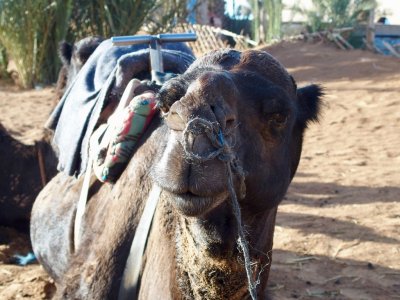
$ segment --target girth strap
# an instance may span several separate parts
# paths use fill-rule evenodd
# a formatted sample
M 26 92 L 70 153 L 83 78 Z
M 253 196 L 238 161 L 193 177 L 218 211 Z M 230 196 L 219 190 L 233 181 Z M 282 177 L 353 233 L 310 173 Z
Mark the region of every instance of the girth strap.
M 92 159 L 90 155 L 87 169 L 85 174 L 81 191 L 77 206 L 77 208 L 74 223 L 74 251 L 78 251 L 77 250 L 81 241 L 82 230 L 81 226 L 83 218 L 86 208 L 86 204 L 88 199 L 88 195 L 90 186 L 91 173 L 92 167 Z
M 96 146 L 95 139 L 99 140 L 103 139 L 103 141 L 109 142 L 110 138 L 110 131 L 107 131 L 108 126 L 105 123 L 96 130 L 90 141 L 92 150 L 90 152 L 89 150 L 88 165 L 85 173 L 80 195 L 78 202 L 77 207 L 74 223 L 74 251 L 77 251 L 81 242 L 82 232 L 82 223 L 84 214 L 86 209 L 86 205 L 88 200 L 91 178 L 92 174 L 93 158 L 94 155 L 93 150 Z
M 142 264 L 142 259 L 146 244 L 149 234 L 151 225 L 153 218 L 161 192 L 161 189 L 158 185 L 154 184 L 148 198 L 142 215 L 136 230 L 134 238 L 132 243 L 122 279 L 121 282 L 119 291 L 118 300 L 134 300 L 138 299 L 139 282 L 140 272 Z

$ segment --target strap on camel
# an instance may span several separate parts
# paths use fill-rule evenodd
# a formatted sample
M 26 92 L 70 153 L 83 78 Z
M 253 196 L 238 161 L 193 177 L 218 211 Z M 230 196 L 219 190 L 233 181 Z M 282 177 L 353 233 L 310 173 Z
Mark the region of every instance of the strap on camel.
M 161 192 L 161 189 L 158 185 L 154 184 L 148 198 L 142 215 L 135 233 L 134 237 L 121 282 L 119 291 L 118 300 L 129 300 L 138 299 L 139 281 L 142 264 L 142 260 L 144 252 L 151 226 L 153 218 Z
M 134 150 L 135 145 L 150 123 L 155 114 L 155 93 L 152 91 L 147 91 L 139 95 L 135 96 L 135 91 L 139 86 L 142 87 L 141 83 L 138 79 L 134 79 L 129 82 L 126 88 L 115 112 L 109 118 L 107 123 L 99 126 L 92 135 L 89 145 L 89 160 L 83 183 L 81 193 L 78 202 L 74 228 L 74 240 L 75 250 L 77 250 L 81 241 L 82 227 L 82 221 L 85 211 L 92 174 L 93 170 L 98 180 L 102 182 L 115 182 L 128 163 Z

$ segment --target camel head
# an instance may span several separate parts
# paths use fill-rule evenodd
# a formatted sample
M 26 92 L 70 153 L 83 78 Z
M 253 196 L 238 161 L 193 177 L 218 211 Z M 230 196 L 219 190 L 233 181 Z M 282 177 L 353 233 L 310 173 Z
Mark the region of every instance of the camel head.
M 309 122 L 317 119 L 321 90 L 316 84 L 298 90 L 292 78 L 280 64 L 266 52 L 253 50 L 242 53 L 232 50 L 214 52 L 198 60 L 182 75 L 168 82 L 160 92 L 160 106 L 165 115 L 165 122 L 168 128 L 166 141 L 159 161 L 153 171 L 155 181 L 167 192 L 173 196 L 173 205 L 183 215 L 194 217 L 203 217 L 224 203 L 228 197 L 227 174 L 225 161 L 218 156 L 200 161 L 193 160 L 190 155 L 206 157 L 218 147 L 213 143 L 205 129 L 198 128 L 187 132 L 188 125 L 199 120 L 213 125 L 215 137 L 228 145 L 244 172 L 246 196 L 240 203 L 251 212 L 255 213 L 276 207 L 282 198 L 296 170 L 300 156 L 303 132 Z M 236 177 L 236 190 L 240 188 Z M 198 124 L 189 127 L 205 127 Z
M 73 44 L 71 44 L 65 41 L 60 42 L 59 47 L 59 57 L 62 62 L 62 66 L 59 73 L 57 83 L 56 91 L 57 95 L 56 94 L 55 104 L 60 100 L 63 95 L 65 91 L 71 84 L 77 75 L 91 55 L 101 43 L 104 39 L 100 37 L 93 36 L 89 36 L 78 41 Z
M 298 90 L 293 79 L 278 61 L 264 51 L 249 50 L 241 53 L 233 50 L 219 50 L 211 53 L 199 59 L 182 75 L 165 84 L 159 94 L 159 105 L 164 114 L 165 130 L 165 141 L 161 141 L 161 152 L 157 163 L 152 170 L 154 181 L 161 187 L 184 224 L 177 239 L 184 244 L 189 244 L 212 259 L 219 260 L 209 269 L 227 271 L 228 267 L 215 266 L 230 257 L 237 257 L 236 241 L 238 228 L 233 216 L 227 171 L 229 162 L 233 173 L 233 185 L 238 197 L 244 223 L 249 234 L 250 245 L 256 245 L 267 222 L 266 212 L 274 210 L 282 199 L 297 168 L 301 152 L 303 133 L 309 122 L 317 120 L 321 90 L 316 84 Z M 269 251 L 272 244 L 272 235 L 270 246 L 260 246 L 262 251 Z M 225 286 L 236 286 L 238 282 L 223 282 Z M 233 278 L 242 285 L 245 277 Z M 198 298 L 215 297 L 209 293 L 207 297 L 198 293 Z M 185 231 L 191 238 L 182 238 Z M 195 262 L 186 261 L 192 267 Z M 188 297 L 195 295 L 192 289 Z M 224 294 L 231 300 L 232 295 Z
M 93 36 L 89 36 L 80 40 L 73 44 L 70 44 L 64 41 L 61 42 L 59 46 L 59 55 L 64 67 L 68 68 L 68 75 L 69 83 L 74 79 L 76 75 L 86 62 L 91 55 L 104 39 L 100 37 Z

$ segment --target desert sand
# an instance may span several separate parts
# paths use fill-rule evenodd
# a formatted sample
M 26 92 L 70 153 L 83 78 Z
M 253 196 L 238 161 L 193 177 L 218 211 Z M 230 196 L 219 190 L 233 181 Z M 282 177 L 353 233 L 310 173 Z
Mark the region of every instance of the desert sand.
M 344 51 L 322 43 L 284 42 L 268 48 L 269 52 L 280 60 L 294 77 L 300 87 L 309 83 L 321 83 L 325 90 L 323 113 L 319 123 L 311 124 L 305 136 L 302 158 L 297 173 L 285 198 L 279 208 L 275 232 L 273 258 L 268 289 L 273 299 L 395 299 L 400 297 L 400 59 L 383 56 L 360 50 Z M 29 250 L 29 237 L 7 228 L 0 228 L 0 299 L 47 299 L 52 294 L 53 284 L 38 264 L 20 267 L 10 264 L 12 255 L 18 253 L 24 253 Z M 41 136 L 42 126 L 50 112 L 54 88 L 22 91 L 0 82 L 0 121 L 17 139 L 29 144 Z

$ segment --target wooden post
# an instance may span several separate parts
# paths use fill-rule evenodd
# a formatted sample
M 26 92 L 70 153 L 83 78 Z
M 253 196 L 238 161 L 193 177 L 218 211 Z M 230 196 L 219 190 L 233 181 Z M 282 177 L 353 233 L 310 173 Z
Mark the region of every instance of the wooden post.
M 37 141 L 39 142 L 35 142 L 35 146 L 38 158 L 38 162 L 41 180 L 42 186 L 43 189 L 45 187 L 47 183 L 47 179 L 46 172 L 45 163 L 42 150 L 43 150 L 43 142 L 41 141 Z
M 367 45 L 366 45 L 369 50 L 374 50 L 375 29 L 375 21 L 374 23 L 375 15 L 375 10 L 374 8 L 369 11 L 369 16 L 368 23 L 367 27 L 366 34 Z

